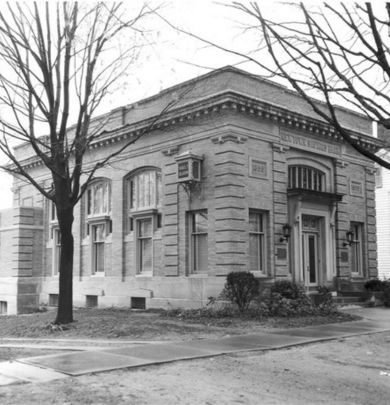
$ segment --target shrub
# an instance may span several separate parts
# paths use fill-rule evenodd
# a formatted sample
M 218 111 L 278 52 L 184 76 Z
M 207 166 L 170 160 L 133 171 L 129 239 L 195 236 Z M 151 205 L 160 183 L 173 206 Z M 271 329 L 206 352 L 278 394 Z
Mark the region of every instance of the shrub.
M 230 272 L 227 276 L 224 288 L 221 294 L 220 298 L 228 300 L 232 303 L 237 305 L 241 313 L 245 312 L 249 307 L 250 304 L 253 300 L 259 293 L 259 280 L 255 278 L 253 274 L 249 272 Z
M 390 280 L 385 280 L 387 281 L 383 281 L 383 305 L 387 307 L 390 307 Z
M 271 293 L 275 293 L 279 294 L 284 298 L 295 300 L 303 297 L 306 296 L 304 288 L 302 285 L 296 283 L 289 280 L 277 280 L 271 287 Z
M 270 315 L 273 316 L 288 317 L 295 316 L 308 315 L 313 313 L 313 306 L 309 297 L 305 295 L 295 299 L 287 298 L 283 296 L 279 293 L 272 293 L 268 302 L 268 307 Z
M 337 312 L 337 307 L 333 300 L 332 294 L 328 287 L 324 286 L 319 286 L 317 289 L 321 299 L 317 305 L 313 302 L 310 296 L 306 294 L 303 286 L 294 282 L 287 280 L 281 280 L 275 282 L 271 287 L 269 297 L 259 297 L 259 304 L 261 304 L 261 312 L 266 316 L 274 316 L 289 317 L 315 315 L 328 315 Z
M 322 298 L 321 302 L 317 305 L 317 310 L 321 315 L 325 315 L 337 312 L 337 306 L 334 301 L 333 298 L 331 291 L 327 286 L 319 286 L 318 285 L 317 290 L 319 294 Z
M 385 282 L 381 280 L 377 279 L 370 279 L 372 280 L 368 280 L 364 285 L 365 288 L 369 291 L 383 291 L 385 286 Z

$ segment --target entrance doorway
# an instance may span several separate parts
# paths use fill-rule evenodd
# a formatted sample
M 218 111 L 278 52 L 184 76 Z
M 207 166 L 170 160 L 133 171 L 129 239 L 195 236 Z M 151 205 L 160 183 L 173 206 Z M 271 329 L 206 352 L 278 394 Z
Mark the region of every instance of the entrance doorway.
M 320 256 L 319 245 L 320 247 L 320 218 L 312 216 L 304 215 L 302 218 L 303 225 L 302 232 L 302 251 L 303 279 L 306 286 L 316 286 L 319 284 Z

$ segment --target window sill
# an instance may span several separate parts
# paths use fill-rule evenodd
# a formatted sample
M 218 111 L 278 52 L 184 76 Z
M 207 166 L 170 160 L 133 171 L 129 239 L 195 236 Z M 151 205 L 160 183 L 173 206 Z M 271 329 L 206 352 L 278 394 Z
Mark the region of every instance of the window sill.
M 153 272 L 149 271 L 151 272 L 144 272 L 136 274 L 135 278 L 140 278 L 144 277 L 145 278 L 149 278 L 153 277 Z
M 261 271 L 248 271 L 251 273 L 257 278 L 265 278 L 270 277 L 267 274 Z
M 132 218 L 139 219 L 137 218 L 149 217 L 157 214 L 158 212 L 159 211 L 155 208 L 151 208 L 149 209 L 145 209 L 130 211 L 129 216 Z
M 351 273 L 351 279 L 355 279 L 359 280 L 364 279 L 366 278 L 362 275 L 358 273 Z
M 97 278 L 101 277 L 105 277 L 105 272 L 94 272 L 96 273 L 92 273 L 91 276 L 92 277 L 97 277 Z
M 190 273 L 188 276 L 188 277 L 193 278 L 206 278 L 208 277 L 208 273 L 205 271 L 206 272 L 202 272 Z
M 103 214 L 101 215 L 95 215 L 97 216 L 91 215 L 87 216 L 87 222 L 89 223 L 93 223 L 106 222 L 110 220 L 111 218 L 112 217 L 108 214 Z

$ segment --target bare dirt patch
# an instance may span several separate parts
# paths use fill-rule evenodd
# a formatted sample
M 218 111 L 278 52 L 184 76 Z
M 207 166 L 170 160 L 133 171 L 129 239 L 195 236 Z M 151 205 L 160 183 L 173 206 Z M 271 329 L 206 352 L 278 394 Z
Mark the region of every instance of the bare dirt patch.
M 278 318 L 250 319 L 235 317 L 212 318 L 192 317 L 191 319 L 173 315 L 163 311 L 146 311 L 140 312 L 127 309 L 77 309 L 74 314 L 75 322 L 60 329 L 53 330 L 50 326 L 55 317 L 55 312 L 49 312 L 15 316 L 5 316 L 0 318 L 0 339 L 5 337 L 30 338 L 68 338 L 123 339 L 146 340 L 184 340 L 200 338 L 215 338 L 228 335 L 248 333 L 279 328 L 295 327 L 328 323 L 349 321 L 359 318 L 348 314 L 338 313 L 327 316 L 311 316 L 287 318 Z

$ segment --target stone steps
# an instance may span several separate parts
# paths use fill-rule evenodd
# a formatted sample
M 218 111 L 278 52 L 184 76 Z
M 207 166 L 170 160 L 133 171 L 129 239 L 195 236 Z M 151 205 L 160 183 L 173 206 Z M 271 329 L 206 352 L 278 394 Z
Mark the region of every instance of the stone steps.
M 366 299 L 366 295 L 364 292 L 348 291 L 340 291 L 342 292 L 338 292 L 336 297 L 334 297 L 334 302 L 339 305 L 341 306 L 346 305 L 361 305 L 365 303 Z

